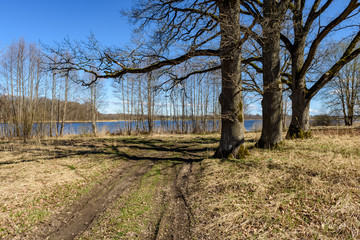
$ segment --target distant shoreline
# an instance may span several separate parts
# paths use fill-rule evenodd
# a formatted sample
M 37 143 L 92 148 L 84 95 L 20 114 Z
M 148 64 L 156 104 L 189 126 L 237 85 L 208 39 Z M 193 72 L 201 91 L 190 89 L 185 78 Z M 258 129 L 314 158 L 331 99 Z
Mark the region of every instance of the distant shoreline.
M 113 122 L 130 121 L 138 121 L 136 120 L 125 120 L 119 119 L 121 120 L 98 120 L 95 122 Z M 73 121 L 70 120 L 66 121 L 63 122 L 67 123 L 91 123 L 91 121 Z M 262 119 L 245 119 L 245 121 L 258 121 L 258 120 L 262 121 Z M 175 120 L 166 120 L 156 119 L 152 121 L 177 121 Z M 50 121 L 44 121 L 42 122 L 33 122 L 36 123 L 50 123 Z M 212 119 L 208 119 L 208 121 L 212 121 Z M 190 119 L 186 120 L 189 121 L 193 121 Z M 145 122 L 147 122 L 147 120 L 142 120 Z M 57 123 L 55 120 L 53 123 Z M 182 120 L 180 119 L 179 119 L 180 121 Z M 197 120 L 200 121 L 202 120 Z M 59 123 L 61 123 L 60 121 Z
M 125 120 L 119 119 L 121 120 L 97 120 L 96 123 L 114 122 L 118 122 L 133 121 L 133 122 L 138 120 Z M 91 123 L 91 121 L 77 121 L 67 120 L 69 121 L 64 121 L 64 123 Z M 48 124 L 52 122 L 48 121 L 43 121 L 39 122 L 35 121 L 34 124 L 39 124 L 43 123 Z M 167 119 L 163 120 L 159 119 L 152 120 L 154 121 L 178 121 L 173 119 L 169 120 Z M 262 119 L 245 119 L 245 121 L 262 121 Z M 53 121 L 52 123 L 56 124 L 57 123 L 61 124 L 62 122 Z M 0 124 L 6 124 L 8 123 L 0 122 Z M 192 121 L 191 119 L 187 119 L 186 121 Z M 208 121 L 212 121 L 212 119 L 208 119 Z M 147 122 L 147 120 L 143 120 L 143 122 Z M 203 120 L 199 120 L 197 121 L 201 121 Z M 178 120 L 181 121 L 181 119 Z

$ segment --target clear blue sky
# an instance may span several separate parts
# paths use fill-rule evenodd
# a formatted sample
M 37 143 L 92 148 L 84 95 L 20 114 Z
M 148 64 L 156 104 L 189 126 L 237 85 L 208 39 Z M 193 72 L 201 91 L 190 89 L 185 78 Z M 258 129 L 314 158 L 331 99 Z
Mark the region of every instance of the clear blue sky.
M 125 18 L 121 16 L 120 10 L 125 9 L 130 9 L 132 4 L 132 0 L 60 0 L 56 1 L 50 0 L 5 0 L 1 2 L 0 13 L 0 20 L 1 24 L 0 33 L 0 51 L 8 45 L 22 37 L 28 42 L 41 42 L 48 45 L 52 45 L 56 41 L 61 41 L 66 37 L 75 40 L 84 40 L 89 36 L 91 32 L 95 34 L 96 38 L 105 45 L 122 45 L 128 43 L 131 37 L 132 27 Z M 107 112 L 117 112 L 116 106 L 110 102 L 117 101 L 113 98 L 110 80 L 105 83 L 107 99 L 103 99 L 106 102 L 102 111 Z
M 132 0 L 60 0 L 56 1 L 50 0 L 7 0 L 1 2 L 0 13 L 0 18 L 1 24 L 0 33 L 0 46 L 1 48 L 15 40 L 17 40 L 22 37 L 29 42 L 40 40 L 45 43 L 50 44 L 56 41 L 61 41 L 64 37 L 68 36 L 72 39 L 83 40 L 92 32 L 96 35 L 99 40 L 107 44 L 119 44 L 127 42 L 130 38 L 131 28 L 126 20 L 119 13 L 121 9 L 127 9 L 131 7 Z
M 76 40 L 84 40 L 89 36 L 90 32 L 94 33 L 97 39 L 105 45 L 123 45 L 130 41 L 132 26 L 130 26 L 126 19 L 121 16 L 120 9 L 131 9 L 132 0 L 65 0 L 58 1 L 48 0 L 2 0 L 0 10 L 0 20 L 1 24 L 0 33 L 0 51 L 14 40 L 18 40 L 21 36 L 28 42 L 40 42 L 51 45 L 56 41 L 60 41 L 66 37 Z M 336 5 L 331 12 L 337 12 L 342 9 L 346 1 L 340 0 L 335 0 Z M 321 107 L 317 101 L 313 101 L 312 108 L 314 113 L 321 111 Z M 253 113 L 261 113 L 260 105 L 257 104 L 251 107 Z M 106 85 L 108 89 L 108 102 L 113 102 L 109 82 Z M 108 105 L 107 109 L 102 109 L 106 112 L 116 112 L 114 105 Z

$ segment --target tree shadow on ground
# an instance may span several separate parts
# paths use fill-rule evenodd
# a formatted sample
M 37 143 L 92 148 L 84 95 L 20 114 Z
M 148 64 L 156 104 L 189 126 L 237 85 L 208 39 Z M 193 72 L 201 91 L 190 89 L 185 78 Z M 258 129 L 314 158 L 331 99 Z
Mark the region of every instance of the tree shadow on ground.
M 131 160 L 140 161 L 138 160 L 163 161 L 196 162 L 204 160 L 209 152 L 215 151 L 215 147 L 205 147 L 201 144 L 208 144 L 215 143 L 219 140 L 215 138 L 207 138 L 195 137 L 188 140 L 173 141 L 153 138 L 145 139 L 141 138 L 109 139 L 93 139 L 88 141 L 81 139 L 75 139 L 55 140 L 45 141 L 36 149 L 23 149 L 31 155 L 14 161 L 8 161 L 0 162 L 0 166 L 30 162 L 36 162 L 52 160 L 71 157 L 90 155 L 104 155 L 101 157 L 107 156 L 112 159 Z M 131 152 L 122 150 L 121 148 L 126 148 L 131 149 Z M 41 145 L 46 147 L 42 150 Z M 34 144 L 30 143 L 29 146 Z M 51 149 L 48 147 L 54 147 Z

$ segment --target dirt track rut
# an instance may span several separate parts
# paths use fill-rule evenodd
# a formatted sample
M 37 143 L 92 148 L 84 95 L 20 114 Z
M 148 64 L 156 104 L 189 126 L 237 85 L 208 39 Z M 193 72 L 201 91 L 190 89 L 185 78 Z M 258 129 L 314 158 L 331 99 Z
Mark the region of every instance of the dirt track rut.
M 127 162 L 125 167 L 113 171 L 111 175 L 105 180 L 94 187 L 90 192 L 73 204 L 51 218 L 49 222 L 42 224 L 36 234 L 31 236 L 22 236 L 26 239 L 44 239 L 65 240 L 82 238 L 83 233 L 91 228 L 94 223 L 96 224 L 102 214 L 119 198 L 129 193 L 128 189 L 134 189 L 138 188 L 142 177 L 146 174 L 157 164 L 164 164 L 146 160 L 144 161 L 131 161 Z M 148 227 L 150 232 L 139 237 L 139 239 L 191 239 L 191 229 L 192 215 L 186 199 L 188 184 L 188 179 L 192 172 L 192 162 L 181 162 L 167 168 L 166 172 L 161 173 L 167 175 L 168 182 L 164 181 L 158 188 L 166 188 L 167 190 L 162 192 L 161 200 L 153 203 L 159 209 L 163 210 L 155 215 L 155 219 L 150 224 L 153 226 Z M 126 236 L 125 239 L 131 239 Z
M 191 222 L 192 218 L 191 211 L 189 207 L 186 199 L 187 185 L 187 180 L 191 171 L 192 163 L 183 163 L 178 170 L 174 170 L 175 177 L 170 189 L 168 193 L 168 206 L 161 216 L 159 220 L 159 225 L 156 233 L 155 234 L 155 239 L 191 239 Z
M 98 216 L 115 200 L 127 189 L 133 186 L 145 173 L 149 171 L 153 165 L 153 163 L 149 161 L 145 161 L 141 164 L 133 162 L 128 162 L 124 168 L 114 170 L 107 179 L 97 185 L 87 194 L 72 205 L 65 209 L 60 213 L 52 217 L 50 221 L 42 227 L 43 230 L 38 233 L 39 235 L 35 238 L 44 239 L 64 240 L 73 239 L 78 236 L 87 229 Z
M 123 159 L 127 161 L 120 161 L 117 168 L 113 169 L 103 181 L 95 185 L 91 190 L 78 200 L 58 213 L 53 214 L 47 221 L 36 226 L 35 230 L 22 236 L 21 239 L 52 239 L 56 240 L 65 239 L 141 239 L 192 239 L 192 226 L 194 222 L 194 217 L 187 200 L 188 196 L 189 182 L 193 182 L 197 173 L 193 173 L 194 165 L 201 161 L 203 155 L 194 154 L 193 146 L 185 141 L 164 145 L 161 139 L 149 140 L 141 140 L 130 138 L 117 145 L 110 148 L 118 159 Z M 142 210 L 145 205 L 146 213 L 136 214 L 134 221 L 127 215 L 123 215 L 128 213 L 129 205 L 134 206 L 136 210 Z M 139 198 L 139 194 L 145 195 L 152 187 L 150 198 L 135 204 Z M 124 222 L 131 223 L 124 227 Z

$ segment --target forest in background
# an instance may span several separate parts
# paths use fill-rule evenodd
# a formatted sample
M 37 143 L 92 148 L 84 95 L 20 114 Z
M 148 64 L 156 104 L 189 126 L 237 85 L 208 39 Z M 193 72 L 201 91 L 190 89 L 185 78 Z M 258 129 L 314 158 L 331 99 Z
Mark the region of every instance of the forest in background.
M 70 71 L 65 72 L 48 71 L 46 58 L 40 45 L 32 43 L 27 43 L 23 38 L 12 43 L 3 53 L 1 57 L 0 88 L 0 107 L 1 136 L 11 137 L 54 136 L 63 135 L 64 124 L 69 121 L 82 122 L 92 122 L 92 133 L 97 134 L 96 121 L 134 121 L 143 126 L 147 126 L 145 131 L 152 132 L 155 120 L 177 121 L 177 132 L 184 133 L 193 125 L 194 132 L 209 132 L 208 122 L 212 121 L 213 125 L 212 132 L 221 130 L 219 124 L 213 124 L 220 122 L 220 108 L 218 100 L 221 88 L 220 83 L 220 73 L 217 71 L 204 74 L 191 76 L 188 81 L 183 81 L 179 84 L 164 80 L 160 73 L 156 72 L 127 77 L 119 81 L 114 81 L 112 86 L 119 113 L 115 114 L 105 114 L 100 111 L 107 106 L 103 96 L 108 93 L 101 81 L 88 86 L 82 84 L 85 80 L 90 81 L 93 76 Z M 360 104 L 357 99 L 359 92 L 359 84 L 358 80 L 359 70 L 359 61 L 357 60 L 349 64 L 339 73 L 337 77 L 324 91 L 323 100 L 326 104 L 329 113 L 314 117 L 316 125 L 331 125 L 336 120 L 349 126 L 356 118 Z M 259 100 L 261 94 L 251 89 L 255 84 L 247 81 L 248 87 L 245 92 L 245 119 L 262 119 L 261 115 L 251 114 L 248 110 L 248 105 Z M 284 128 L 289 118 L 289 103 L 287 91 L 284 92 L 283 117 Z M 33 126 L 35 122 L 37 128 L 34 132 Z M 254 81 L 257 76 L 252 76 Z
M 192 126 L 193 132 L 219 131 L 220 109 L 218 100 L 221 88 L 219 72 L 192 77 L 191 81 L 186 81 L 175 85 L 170 80 L 164 83 L 161 75 L 156 73 L 150 73 L 113 82 L 112 86 L 119 113 L 115 114 L 100 113 L 107 103 L 103 96 L 111 92 L 104 88 L 103 82 L 97 82 L 88 86 L 81 84 L 86 80 L 91 82 L 92 75 L 72 71 L 64 72 L 48 71 L 47 67 L 48 63 L 45 54 L 39 45 L 34 43 L 28 43 L 23 39 L 19 39 L 6 48 L 1 56 L 0 75 L 0 117 L 1 129 L 0 133 L 2 137 L 20 137 L 29 138 L 35 136 L 54 136 L 63 135 L 64 124 L 69 121 L 82 122 L 92 122 L 93 134 L 97 133 L 96 121 L 134 121 L 141 125 L 147 124 L 146 131 L 152 133 L 155 120 L 175 121 L 179 123 L 176 131 L 184 133 Z M 246 113 L 246 119 L 261 119 L 261 115 L 254 115 Z M 212 121 L 214 127 L 210 130 L 208 126 L 208 121 Z

